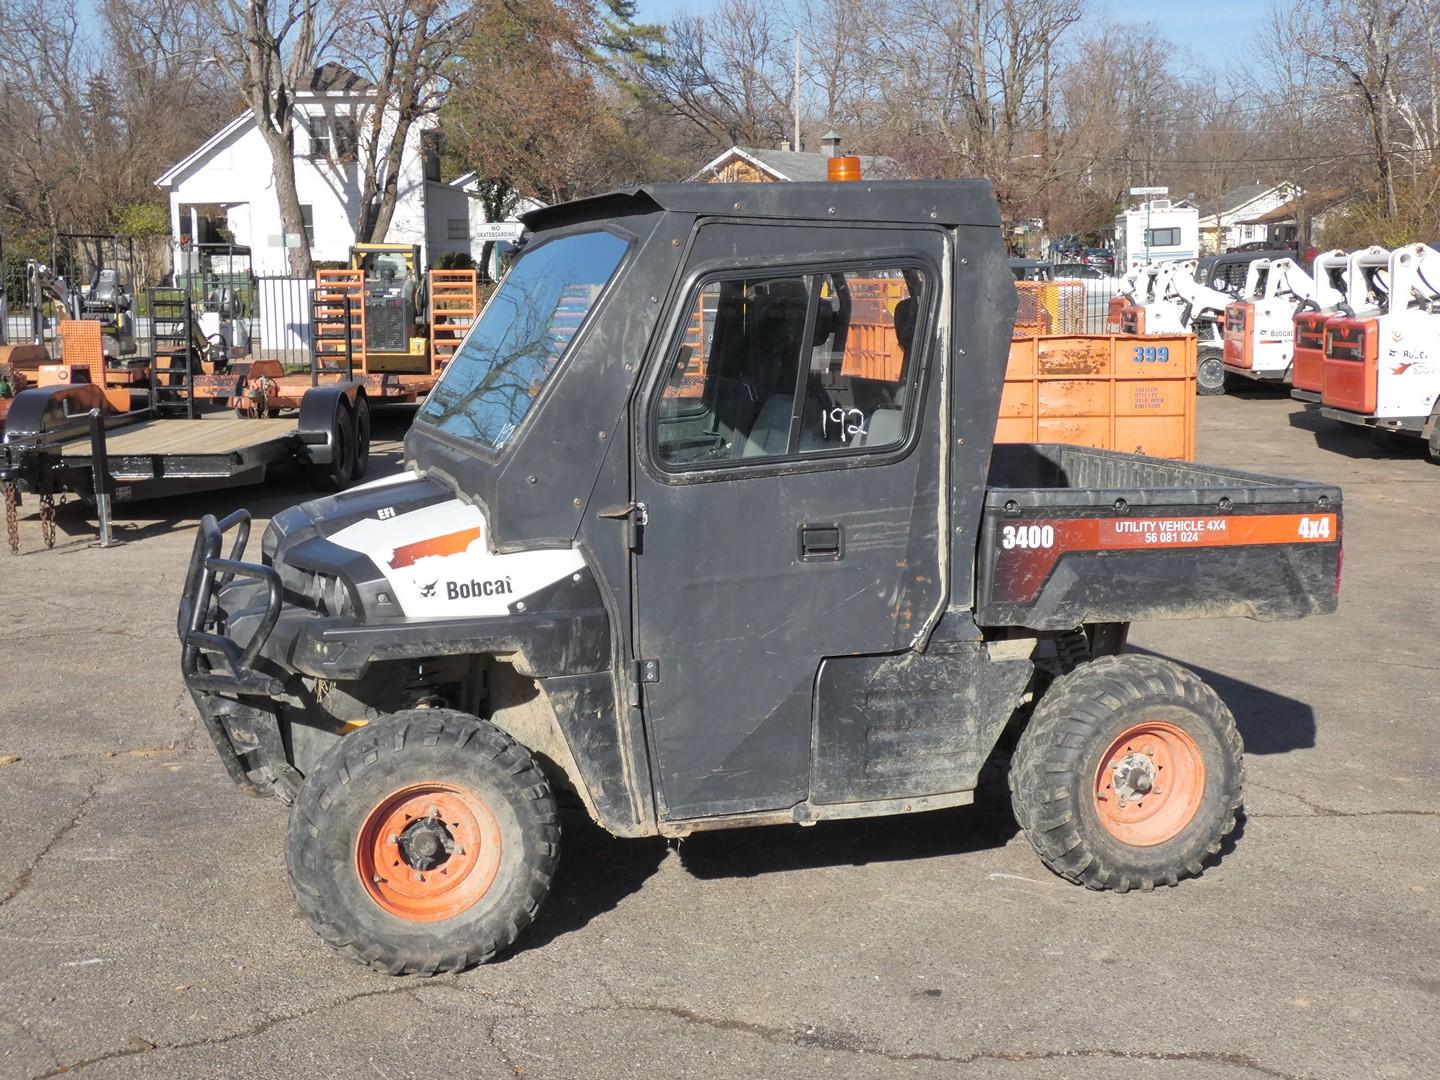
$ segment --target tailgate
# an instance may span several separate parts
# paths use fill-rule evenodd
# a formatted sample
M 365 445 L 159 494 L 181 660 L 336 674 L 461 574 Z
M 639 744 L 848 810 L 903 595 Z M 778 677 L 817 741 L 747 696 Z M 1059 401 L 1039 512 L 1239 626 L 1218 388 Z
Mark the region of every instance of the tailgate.
M 982 521 L 977 572 L 977 620 L 983 625 L 1065 629 L 1092 622 L 1232 616 L 1274 620 L 1333 611 L 1337 607 L 1341 558 L 1342 497 L 1338 487 L 1083 448 L 1029 445 L 997 448 Z

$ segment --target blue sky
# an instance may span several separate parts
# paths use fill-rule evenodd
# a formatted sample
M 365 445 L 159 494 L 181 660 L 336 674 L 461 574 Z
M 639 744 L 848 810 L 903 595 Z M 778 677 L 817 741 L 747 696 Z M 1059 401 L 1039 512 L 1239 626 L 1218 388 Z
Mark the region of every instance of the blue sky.
M 1267 16 L 1268 4 L 1254 0 L 1211 0 L 1182 2 L 1177 5 L 1176 0 L 1130 0 L 1126 2 L 1091 0 L 1095 9 L 1107 8 L 1114 19 L 1132 22 L 1152 22 L 1158 25 L 1162 33 L 1192 56 L 1194 63 L 1221 70 L 1231 61 L 1250 51 L 1251 42 Z M 676 10 L 703 12 L 714 6 L 714 0 L 638 0 L 641 21 L 667 22 Z

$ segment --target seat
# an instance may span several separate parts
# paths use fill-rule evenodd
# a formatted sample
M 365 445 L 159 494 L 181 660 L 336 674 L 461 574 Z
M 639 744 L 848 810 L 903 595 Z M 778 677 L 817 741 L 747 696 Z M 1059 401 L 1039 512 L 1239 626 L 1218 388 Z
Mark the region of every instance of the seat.
M 907 296 L 896 303 L 893 315 L 894 327 L 897 341 L 904 357 L 908 358 L 911 348 L 916 325 L 917 305 L 913 296 Z
M 769 397 L 759 411 L 740 456 L 744 458 L 783 455 L 788 447 L 789 432 L 793 418 L 793 394 L 776 394 Z
M 875 409 L 869 418 L 865 434 L 859 441 L 858 446 L 879 447 L 897 443 L 902 439 L 904 422 L 902 409 L 894 408 Z

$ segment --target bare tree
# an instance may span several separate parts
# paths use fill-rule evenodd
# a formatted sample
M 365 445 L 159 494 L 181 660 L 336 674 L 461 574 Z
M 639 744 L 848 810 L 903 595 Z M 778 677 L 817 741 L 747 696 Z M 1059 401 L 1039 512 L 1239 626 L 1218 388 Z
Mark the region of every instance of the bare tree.
M 359 118 L 362 129 L 358 150 L 361 193 L 355 229 L 356 240 L 378 242 L 386 237 L 398 199 L 401 166 L 416 123 L 437 112 L 444 99 L 453 62 L 464 33 L 475 13 L 475 5 L 467 0 L 377 0 L 359 12 L 337 37 L 337 50 L 357 72 L 366 75 L 375 86 L 375 104 Z
M 1407 22 L 1412 0 L 1314 0 L 1302 5 L 1295 26 L 1295 42 L 1303 52 L 1333 69 L 1347 89 L 1366 128 L 1376 172 L 1377 184 L 1387 217 L 1395 216 L 1396 204 L 1392 126 L 1394 103 L 1397 94 Z
M 291 244 L 288 255 L 291 274 L 308 278 L 313 272 L 310 242 L 306 233 L 296 185 L 294 164 L 296 120 L 295 101 L 298 92 L 312 87 L 318 58 L 325 52 L 335 32 L 335 9 L 322 6 L 322 0 L 209 0 L 220 28 L 219 38 L 227 60 L 252 111 L 256 126 L 269 149 L 282 228 Z
M 670 25 L 668 39 L 656 59 L 638 72 L 638 79 L 661 106 L 703 131 L 711 145 L 775 145 L 786 131 L 791 80 L 785 58 L 792 38 L 788 27 L 777 20 L 771 7 L 758 0 L 723 0 L 710 15 L 678 15 Z

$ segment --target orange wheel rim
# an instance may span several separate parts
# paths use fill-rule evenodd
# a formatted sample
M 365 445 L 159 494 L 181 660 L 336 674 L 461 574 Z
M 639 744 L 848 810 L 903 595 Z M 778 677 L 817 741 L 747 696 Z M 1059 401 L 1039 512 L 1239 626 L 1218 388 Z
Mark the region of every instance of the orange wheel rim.
M 1095 806 L 1101 825 L 1116 839 L 1128 845 L 1143 847 L 1162 844 L 1180 834 L 1194 819 L 1206 788 L 1204 759 L 1193 737 L 1180 728 L 1165 722 L 1143 722 L 1126 729 L 1110 745 L 1100 759 L 1094 781 Z
M 356 869 L 365 890 L 379 907 L 398 918 L 415 922 L 435 922 L 453 917 L 472 907 L 491 888 L 501 863 L 502 841 L 498 820 L 483 800 L 465 788 L 437 781 L 408 786 L 385 797 L 367 815 L 358 834 L 355 856 Z

